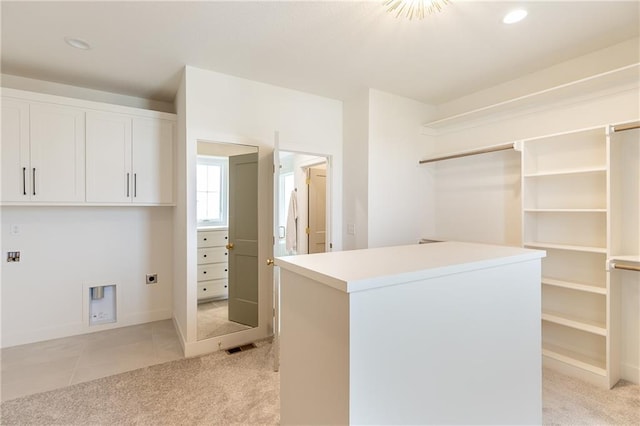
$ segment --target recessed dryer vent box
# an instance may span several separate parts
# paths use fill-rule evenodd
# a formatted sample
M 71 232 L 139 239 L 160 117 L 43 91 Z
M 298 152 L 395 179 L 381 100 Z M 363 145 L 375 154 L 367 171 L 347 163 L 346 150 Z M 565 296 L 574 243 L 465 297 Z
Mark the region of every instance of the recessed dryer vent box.
M 105 286 L 97 286 L 89 288 L 89 325 L 96 325 L 116 322 L 116 285 L 107 285 Z

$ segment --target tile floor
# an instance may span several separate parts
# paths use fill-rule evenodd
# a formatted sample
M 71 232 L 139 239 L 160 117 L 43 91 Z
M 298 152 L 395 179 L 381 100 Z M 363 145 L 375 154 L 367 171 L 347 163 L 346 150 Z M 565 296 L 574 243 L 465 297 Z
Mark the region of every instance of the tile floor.
M 76 336 L 7 348 L 0 350 L 1 362 L 1 400 L 5 401 L 23 396 L 58 388 L 148 366 L 183 358 L 182 351 L 172 320 L 164 320 L 155 322 Z
M 228 300 L 224 299 L 209 302 L 199 303 L 197 311 L 197 339 L 201 340 L 213 337 L 250 329 L 251 327 L 239 323 L 233 322 L 228 320 Z

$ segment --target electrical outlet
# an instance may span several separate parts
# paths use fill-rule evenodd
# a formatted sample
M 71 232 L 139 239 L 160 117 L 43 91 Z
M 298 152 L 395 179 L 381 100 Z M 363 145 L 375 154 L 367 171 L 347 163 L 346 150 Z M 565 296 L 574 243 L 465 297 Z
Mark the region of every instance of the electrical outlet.
M 20 262 L 20 252 L 18 251 L 9 251 L 11 252 L 7 252 L 7 262 Z
M 157 279 L 157 274 L 147 274 L 146 277 L 146 284 L 153 284 L 157 283 L 158 277 Z

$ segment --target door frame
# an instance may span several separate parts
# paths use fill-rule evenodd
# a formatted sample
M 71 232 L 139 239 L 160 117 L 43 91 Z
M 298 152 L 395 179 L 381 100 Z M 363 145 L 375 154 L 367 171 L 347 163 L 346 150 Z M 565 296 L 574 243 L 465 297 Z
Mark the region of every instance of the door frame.
M 325 158 L 326 162 L 327 176 L 326 189 L 326 213 L 325 211 L 326 229 L 325 244 L 327 253 L 333 249 L 331 241 L 333 236 L 332 217 L 333 170 L 333 157 L 329 154 L 320 154 L 294 150 L 280 150 L 279 141 L 279 133 L 277 130 L 274 135 L 274 149 L 272 155 L 273 172 L 272 223 L 272 231 L 273 243 L 271 247 L 271 258 L 273 259 L 278 238 L 279 216 L 279 203 L 281 194 L 279 193 L 280 167 L 280 152 L 288 152 L 296 154 Z M 273 321 L 272 328 L 274 337 L 273 342 L 273 368 L 275 372 L 279 371 L 280 359 L 279 341 L 280 325 L 280 272 L 278 267 L 273 267 Z M 315 164 L 320 164 L 321 162 L 312 162 L 304 167 L 311 167 Z

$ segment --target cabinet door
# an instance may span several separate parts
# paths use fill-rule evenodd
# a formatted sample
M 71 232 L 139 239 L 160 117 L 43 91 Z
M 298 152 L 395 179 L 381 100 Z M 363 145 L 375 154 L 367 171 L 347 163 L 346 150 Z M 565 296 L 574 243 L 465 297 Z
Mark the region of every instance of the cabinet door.
M 123 203 L 130 202 L 133 198 L 133 177 L 131 168 L 132 136 L 131 128 L 132 124 L 131 118 L 124 115 L 109 113 L 87 112 L 87 139 L 86 144 L 87 156 L 86 160 L 87 188 L 87 202 Z
M 12 99 L 2 98 L 2 105 L 1 159 L 2 175 L 2 201 L 16 202 L 29 200 L 31 193 L 31 170 L 29 158 L 29 103 Z
M 134 202 L 141 203 L 173 203 L 173 123 L 168 120 L 140 118 L 133 118 L 133 175 L 134 183 L 133 192 Z
M 31 200 L 47 202 L 74 202 L 85 201 L 85 114 L 83 110 L 65 106 L 33 103 L 30 106 L 30 149 L 32 186 L 31 187 Z

